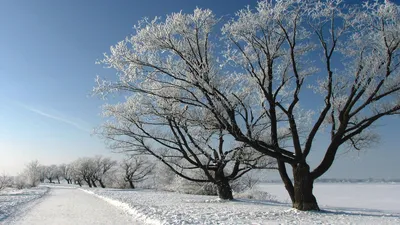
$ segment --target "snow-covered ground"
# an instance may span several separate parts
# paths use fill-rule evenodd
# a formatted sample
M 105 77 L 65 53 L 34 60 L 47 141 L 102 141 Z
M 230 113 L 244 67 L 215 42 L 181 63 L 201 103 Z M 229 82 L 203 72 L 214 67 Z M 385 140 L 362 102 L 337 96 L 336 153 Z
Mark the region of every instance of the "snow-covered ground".
M 374 212 L 391 213 L 395 213 L 400 214 L 400 184 L 380 183 L 316 183 L 314 186 L 314 193 L 321 208 L 334 208 L 338 210 L 358 210 Z M 257 188 L 268 192 L 276 197 L 280 202 L 289 202 L 290 200 L 289 196 L 284 188 L 283 184 L 260 184 Z
M 136 219 L 152 224 L 400 224 L 400 215 L 399 208 L 389 208 L 396 207 L 396 200 L 400 199 L 400 195 L 394 196 L 397 192 L 398 186 L 376 185 L 368 186 L 369 197 L 371 199 L 359 198 L 363 185 L 353 187 L 345 185 L 338 189 L 338 185 L 327 184 L 316 188 L 317 197 L 320 198 L 321 205 L 331 205 L 335 207 L 323 207 L 324 212 L 303 212 L 291 209 L 289 204 L 266 201 L 239 199 L 230 202 L 220 201 L 215 196 L 201 196 L 164 192 L 157 192 L 145 190 L 89 189 L 84 191 L 94 194 L 129 213 Z M 262 185 L 258 188 L 270 191 L 274 194 L 285 193 L 282 185 Z M 373 202 L 372 198 L 381 202 L 378 208 L 364 205 Z M 380 193 L 384 193 L 387 199 L 391 199 L 386 208 L 382 209 L 385 202 Z M 342 192 L 347 193 L 347 197 L 343 198 Z M 285 195 L 277 195 L 279 200 Z M 327 199 L 335 199 L 331 201 L 324 201 Z
M 400 184 L 315 184 L 315 192 L 323 212 L 303 212 L 292 209 L 288 203 L 283 203 L 288 197 L 282 185 L 276 184 L 260 184 L 257 189 L 272 193 L 280 202 L 243 199 L 244 195 L 238 196 L 236 201 L 220 201 L 214 196 L 189 195 L 169 192 L 159 192 L 148 190 L 129 190 L 92 188 L 78 189 L 74 186 L 49 186 L 51 189 L 45 197 L 35 202 L 48 190 L 44 187 L 28 190 L 2 192 L 0 196 L 0 223 L 7 224 L 56 224 L 60 225 L 69 224 L 172 224 L 400 224 Z M 24 205 L 33 205 L 30 210 L 20 209 Z M 17 213 L 22 210 L 25 213 Z
M 25 209 L 30 207 L 38 201 L 35 201 L 39 199 L 48 192 L 48 187 L 37 187 L 39 188 L 25 189 L 18 190 L 16 189 L 8 188 L 0 191 L 0 223 L 6 221 L 10 221 L 10 216 L 16 216 L 22 213 Z
M 99 225 L 122 224 L 143 224 L 134 220 L 133 218 L 123 211 L 94 196 L 88 194 L 78 189 L 54 185 L 44 199 L 29 211 L 22 217 L 15 220 L 12 224 L 21 225 L 85 225 L 94 224 Z

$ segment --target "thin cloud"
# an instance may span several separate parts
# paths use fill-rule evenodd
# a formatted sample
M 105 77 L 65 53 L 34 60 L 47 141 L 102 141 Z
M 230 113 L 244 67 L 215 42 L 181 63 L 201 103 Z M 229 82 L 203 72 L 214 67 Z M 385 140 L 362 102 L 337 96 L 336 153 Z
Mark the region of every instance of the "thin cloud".
M 65 118 L 65 117 L 52 114 L 43 111 L 33 107 L 25 105 L 25 104 L 18 103 L 16 104 L 30 111 L 42 116 L 59 121 L 73 126 L 76 128 L 86 132 L 90 132 L 91 131 L 78 123 L 70 119 Z

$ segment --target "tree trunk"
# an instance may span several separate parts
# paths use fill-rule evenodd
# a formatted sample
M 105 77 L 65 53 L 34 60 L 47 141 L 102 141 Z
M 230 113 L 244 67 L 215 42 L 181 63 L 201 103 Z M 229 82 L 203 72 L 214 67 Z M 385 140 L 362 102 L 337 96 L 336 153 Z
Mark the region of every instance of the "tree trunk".
M 216 183 L 217 187 L 218 193 L 219 198 L 225 200 L 231 200 L 233 199 L 232 190 L 228 180 L 226 179 L 221 179 L 220 181 Z
M 135 189 L 135 187 L 132 181 L 130 180 L 128 181 L 131 189 Z
M 305 163 L 300 163 L 293 167 L 294 185 L 294 197 L 293 208 L 305 211 L 314 210 L 320 211 L 315 197 L 313 194 L 313 187 L 314 179 L 311 177 L 309 165 Z
M 99 181 L 101 187 L 104 188 L 106 187 L 102 181 L 101 179 L 97 180 Z
M 60 184 L 60 180 L 61 179 L 57 178 L 58 184 Z
M 281 178 L 285 186 L 286 190 L 287 190 L 292 202 L 294 202 L 295 198 L 294 197 L 294 189 L 293 184 L 290 178 L 287 173 L 286 167 L 284 162 L 278 159 L 277 161 L 278 165 L 278 170 Z
M 95 182 L 95 180 L 91 180 L 92 182 L 92 186 L 96 188 L 97 188 L 97 186 Z
M 92 188 L 92 184 L 90 180 L 88 179 L 89 180 L 85 180 L 89 187 L 90 188 Z

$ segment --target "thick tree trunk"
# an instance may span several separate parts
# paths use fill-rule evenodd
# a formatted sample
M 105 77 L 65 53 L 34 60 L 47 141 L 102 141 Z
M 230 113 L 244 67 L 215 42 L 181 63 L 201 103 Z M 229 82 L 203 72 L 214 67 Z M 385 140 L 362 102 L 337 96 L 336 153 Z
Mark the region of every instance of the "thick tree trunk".
M 135 187 L 132 181 L 130 180 L 128 181 L 131 189 L 135 189 Z
M 61 179 L 57 178 L 58 184 L 60 184 L 60 180 Z
M 101 179 L 97 180 L 99 181 L 101 187 L 104 188 L 106 187 L 102 181 Z
M 313 186 L 314 180 L 311 175 L 309 166 L 305 163 L 300 163 L 293 167 L 294 185 L 294 197 L 293 208 L 305 211 L 314 210 L 320 211 L 315 197 L 313 194 Z
M 95 182 L 95 180 L 91 180 L 92 182 L 92 186 L 96 188 L 97 188 L 97 186 Z
M 228 180 L 226 179 L 221 179 L 220 181 L 216 183 L 218 192 L 218 195 L 220 199 L 228 200 L 232 200 L 233 199 L 232 190 Z

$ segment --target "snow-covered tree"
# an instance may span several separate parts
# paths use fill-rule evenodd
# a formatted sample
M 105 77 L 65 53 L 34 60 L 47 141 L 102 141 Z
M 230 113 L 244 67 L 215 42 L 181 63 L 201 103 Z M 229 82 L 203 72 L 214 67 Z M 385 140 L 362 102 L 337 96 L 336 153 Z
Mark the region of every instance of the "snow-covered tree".
M 47 166 L 44 167 L 44 176 L 49 182 L 50 183 L 54 183 L 54 180 L 57 180 L 59 184 L 60 183 L 61 171 L 60 171 L 58 166 L 54 164 L 53 165 Z
M 154 189 L 167 191 L 176 190 L 176 188 L 170 188 L 172 185 L 174 181 L 177 176 L 173 171 L 169 169 L 166 165 L 159 161 L 156 161 L 154 171 L 153 171 L 151 179 L 148 180 L 149 186 Z
M 58 166 L 59 168 L 60 173 L 62 178 L 64 178 L 67 182 L 68 184 L 72 184 L 73 169 L 71 164 L 62 164 Z
M 93 158 L 94 168 L 93 179 L 99 182 L 100 186 L 103 188 L 105 188 L 104 180 L 106 176 L 112 172 L 113 166 L 114 168 L 117 164 L 117 162 L 108 157 L 97 156 Z
M 82 180 L 85 181 L 90 188 L 93 187 L 97 187 L 94 176 L 96 172 L 96 166 L 94 161 L 93 158 L 87 157 L 83 157 L 85 158 L 80 158 L 76 160 L 73 162 L 74 168 L 74 172 L 75 176 L 74 180 L 79 181 L 78 185 Z
M 370 126 L 384 116 L 400 114 L 400 87 L 399 64 L 400 24 L 399 7 L 388 1 L 384 3 L 365 3 L 362 7 L 348 8 L 339 0 L 315 1 L 294 1 L 260 2 L 255 10 L 246 9 L 239 12 L 237 17 L 223 27 L 223 31 L 230 43 L 226 55 L 232 64 L 245 71 L 242 74 L 250 78 L 254 85 L 271 126 L 269 133 L 270 141 L 264 146 L 260 146 L 248 135 L 241 131 L 236 137 L 268 155 L 278 154 L 279 171 L 292 200 L 294 207 L 302 210 L 319 209 L 315 198 L 312 192 L 314 180 L 321 176 L 331 167 L 340 146 L 347 145 L 357 149 L 367 146 L 376 139 Z M 310 170 L 307 160 L 317 133 L 323 133 L 324 129 L 329 130 L 330 140 L 326 147 L 324 158 L 316 168 Z M 307 127 L 301 128 L 304 123 L 297 115 L 301 109 L 301 101 L 305 102 L 311 95 L 311 99 L 320 100 L 320 105 L 313 110 L 314 115 L 307 120 Z M 287 143 L 279 139 L 277 128 L 287 126 L 290 132 L 290 141 L 293 151 L 281 148 Z M 285 164 L 291 165 L 293 169 L 294 185 L 287 174 Z M 323 98 L 314 97 L 307 90 L 306 84 Z M 285 117 L 283 123 L 276 119 L 277 115 Z M 236 119 L 228 125 L 239 124 Z M 322 62 L 315 58 L 322 57 Z M 245 111 L 252 110 L 246 106 Z
M 347 6 L 340 0 L 277 0 L 273 1 L 260 1 L 255 9 L 249 7 L 241 10 L 217 32 L 215 26 L 218 21 L 210 10 L 196 9 L 193 14 L 176 13 L 169 15 L 165 19 L 143 20 L 135 27 L 135 34 L 112 47 L 110 52 L 100 63 L 118 71 L 118 81 L 97 80 L 96 93 L 103 94 L 118 92 L 129 93 L 126 103 L 105 107 L 106 115 L 112 118 L 102 131 L 106 138 L 117 144 L 113 146 L 150 152 L 154 149 L 175 149 L 180 153 L 194 151 L 185 159 L 204 166 L 216 162 L 230 150 L 220 152 L 212 144 L 208 150 L 215 149 L 218 154 L 204 153 L 209 142 L 199 142 L 199 148 L 191 140 L 205 137 L 209 134 L 218 140 L 218 132 L 235 141 L 277 160 L 279 172 L 295 208 L 302 210 L 320 210 L 313 192 L 313 182 L 330 168 L 340 147 L 346 145 L 355 149 L 366 147 L 377 138 L 371 126 L 384 117 L 400 113 L 400 76 L 399 72 L 400 20 L 399 6 L 389 1 Z M 316 168 L 311 169 L 307 161 L 317 135 L 329 135 L 330 140 L 324 149 L 324 157 Z M 293 182 L 288 174 L 286 166 L 291 166 L 293 173 Z M 163 160 L 171 151 L 166 151 L 158 159 Z M 312 108 L 301 104 L 313 100 Z M 219 43 L 220 34 L 224 41 Z M 176 164 L 182 167 L 189 164 Z M 154 142 L 148 141 L 149 136 Z M 165 134 L 169 130 L 170 136 Z
M 73 162 L 69 164 L 71 169 L 71 179 L 72 177 L 71 183 L 78 184 L 80 186 L 82 186 L 82 182 L 83 178 L 81 177 L 81 173 L 79 171 L 79 166 L 78 161 L 73 161 Z
M 11 187 L 13 182 L 13 178 L 10 176 L 4 173 L 3 172 L 0 176 L 0 191 L 5 188 L 7 187 Z
M 134 183 L 144 181 L 152 172 L 154 168 L 154 164 L 142 157 L 133 156 L 129 156 L 121 161 L 120 163 L 120 167 L 122 171 L 122 174 L 124 178 L 124 181 L 129 183 L 129 187 L 133 189 L 135 188 L 135 187 Z
M 187 120 L 181 114 L 191 114 L 189 118 L 194 118 L 196 113 L 185 108 L 179 108 L 179 104 L 165 102 L 164 99 L 147 97 L 138 94 L 125 103 L 106 107 L 106 113 L 113 115 L 119 123 L 107 123 L 101 131 L 103 136 L 111 140 L 110 147 L 116 150 L 128 151 L 133 154 L 153 156 L 166 165 L 179 176 L 190 181 L 215 184 L 218 188 L 218 196 L 223 199 L 233 199 L 232 190 L 229 183 L 237 179 L 254 168 L 272 166 L 273 162 L 263 155 L 252 149 L 229 140 L 229 135 L 224 134 L 222 130 L 216 131 L 209 131 L 201 124 L 194 123 L 191 119 Z
M 42 165 L 39 165 L 39 169 L 38 167 L 39 173 L 39 181 L 42 183 L 44 183 L 46 178 L 45 176 L 46 174 L 46 166 Z
M 36 160 L 29 162 L 26 166 L 23 172 L 18 177 L 19 183 L 20 183 L 19 187 L 20 186 L 24 183 L 26 185 L 30 187 L 36 187 L 40 182 L 40 174 L 41 170 L 40 169 L 41 167 L 38 161 Z
M 52 165 L 51 167 L 54 171 L 54 179 L 57 180 L 57 183 L 60 184 L 60 179 L 62 178 L 63 174 L 58 165 Z

